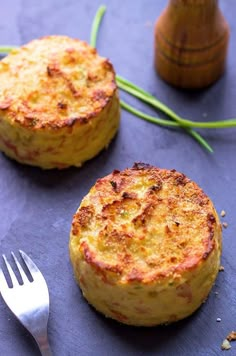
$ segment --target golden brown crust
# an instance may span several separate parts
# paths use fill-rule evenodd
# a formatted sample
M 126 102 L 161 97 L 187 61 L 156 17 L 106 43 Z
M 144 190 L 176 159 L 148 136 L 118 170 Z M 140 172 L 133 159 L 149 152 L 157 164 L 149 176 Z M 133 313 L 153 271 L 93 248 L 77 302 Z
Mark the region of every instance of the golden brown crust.
M 154 167 L 137 164 L 132 168 L 120 172 L 116 171 L 103 179 L 99 179 L 74 217 L 72 234 L 78 233 L 83 243 L 80 247 L 81 253 L 85 254 L 84 246 L 86 246 L 86 255 L 90 251 L 89 263 L 100 266 L 101 260 L 106 261 L 103 269 L 110 270 L 114 267 L 120 271 L 122 282 L 138 281 L 148 283 L 167 276 L 171 274 L 176 275 L 186 270 L 192 269 L 208 257 L 215 245 L 214 237 L 216 226 L 215 213 L 211 202 L 204 192 L 193 182 L 184 175 L 175 171 L 162 170 Z M 99 229 L 92 240 L 86 233 L 87 230 L 97 230 L 99 225 Z M 109 251 L 119 251 L 119 254 L 110 255 Z M 129 263 L 123 261 L 129 252 Z M 139 190 L 139 186 L 143 188 L 141 193 Z
M 114 70 L 111 63 L 107 59 L 98 56 L 96 50 L 84 42 L 64 36 L 48 36 L 35 40 L 15 50 L 0 62 L 0 73 L 2 94 L 0 98 L 0 109 L 5 111 L 1 115 L 7 115 L 9 119 L 34 130 L 50 128 L 55 130 L 61 127 L 87 123 L 103 109 L 114 94 L 117 89 Z M 76 111 L 76 116 L 72 115 Z M 62 90 L 58 91 L 59 86 Z
M 119 101 L 114 69 L 108 59 L 99 56 L 94 48 L 82 41 L 64 36 L 48 36 L 33 41 L 22 47 L 14 50 L 0 62 L 0 149 L 12 158 L 24 163 L 41 166 L 43 168 L 64 168 L 71 165 L 80 166 L 85 161 L 93 157 L 102 149 L 107 146 L 117 131 L 119 124 Z
M 221 226 L 217 214 L 211 201 L 197 185 L 183 174 L 173 170 L 160 169 L 143 163 L 136 163 L 133 168 L 122 171 L 115 170 L 110 175 L 98 180 L 83 200 L 73 219 L 70 243 L 70 255 L 76 277 L 86 299 L 98 310 L 108 316 L 127 324 L 148 326 L 176 321 L 189 315 L 198 308 L 206 298 L 217 275 L 220 263 L 221 243 Z

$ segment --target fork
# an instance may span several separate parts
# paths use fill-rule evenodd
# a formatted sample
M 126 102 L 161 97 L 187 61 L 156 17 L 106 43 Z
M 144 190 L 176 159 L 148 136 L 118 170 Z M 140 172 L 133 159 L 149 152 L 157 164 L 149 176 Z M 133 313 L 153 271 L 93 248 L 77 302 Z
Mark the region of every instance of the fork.
M 48 342 L 47 331 L 47 327 L 49 312 L 49 295 L 46 281 L 36 265 L 28 256 L 28 255 L 21 250 L 18 250 L 29 272 L 31 278 L 28 279 L 27 275 L 13 252 L 11 252 L 13 259 L 20 274 L 22 281 L 19 282 L 12 268 L 5 255 L 2 256 L 11 280 L 12 286 L 8 285 L 7 280 L 1 268 L 0 270 L 0 291 L 5 302 L 12 312 L 23 325 L 33 336 L 41 352 L 41 356 L 53 356 Z

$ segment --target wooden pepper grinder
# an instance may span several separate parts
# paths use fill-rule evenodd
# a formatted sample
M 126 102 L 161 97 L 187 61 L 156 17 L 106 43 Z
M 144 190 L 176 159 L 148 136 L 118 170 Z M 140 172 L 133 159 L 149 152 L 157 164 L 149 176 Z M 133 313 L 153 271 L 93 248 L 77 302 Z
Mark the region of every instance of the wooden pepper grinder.
M 226 59 L 229 36 L 229 27 L 225 19 L 218 6 L 218 0 L 169 0 L 169 4 L 158 19 L 155 26 L 155 67 L 160 76 L 169 83 L 177 87 L 194 89 L 208 86 L 218 79 L 224 71 Z

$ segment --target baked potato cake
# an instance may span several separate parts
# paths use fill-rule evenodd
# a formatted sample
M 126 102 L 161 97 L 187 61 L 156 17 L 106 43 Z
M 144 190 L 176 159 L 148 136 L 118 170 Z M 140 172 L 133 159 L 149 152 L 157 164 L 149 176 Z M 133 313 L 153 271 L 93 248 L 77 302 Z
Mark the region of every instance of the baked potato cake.
M 33 41 L 13 51 L 0 62 L 0 150 L 10 157 L 22 163 L 38 166 L 46 169 L 55 168 L 65 168 L 69 166 L 80 166 L 87 160 L 92 158 L 108 145 L 118 129 L 120 114 L 120 107 L 114 69 L 108 59 L 99 56 L 94 48 L 90 47 L 87 43 L 64 36 L 48 36 Z
M 192 314 L 206 299 L 217 276 L 220 264 L 221 246 L 221 225 L 217 214 L 211 201 L 198 185 L 183 174 L 173 170 L 161 169 L 137 162 L 132 168 L 121 171 L 116 170 L 104 178 L 99 179 L 82 201 L 80 206 L 73 218 L 70 240 L 70 256 L 76 279 L 87 301 L 105 315 L 126 324 L 141 326 L 152 326 L 176 321 Z

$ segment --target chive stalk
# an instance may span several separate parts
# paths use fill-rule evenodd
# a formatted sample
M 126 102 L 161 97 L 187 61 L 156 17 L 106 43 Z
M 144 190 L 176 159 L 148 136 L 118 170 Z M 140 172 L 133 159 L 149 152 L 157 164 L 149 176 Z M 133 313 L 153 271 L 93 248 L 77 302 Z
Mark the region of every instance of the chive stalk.
M 122 100 L 120 100 L 121 106 L 128 111 L 136 116 L 138 116 L 143 119 L 152 123 L 157 124 L 163 126 L 175 127 L 179 127 L 179 124 L 175 122 L 168 120 L 163 119 L 152 116 L 142 112 L 139 110 L 128 104 Z
M 106 10 L 106 6 L 105 5 L 101 5 L 103 6 L 100 6 L 95 15 L 92 25 L 90 40 L 90 45 L 95 48 L 96 46 L 98 32 L 101 22 Z
M 172 110 L 149 93 L 145 91 L 141 88 L 129 81 L 122 77 L 117 74 L 116 79 L 119 87 L 127 92 L 158 109 L 180 124 L 182 127 L 195 128 L 215 129 L 218 128 L 228 128 L 236 126 L 236 119 L 231 119 L 218 121 L 208 122 L 197 122 L 189 120 L 183 119 Z
M 122 100 L 120 100 L 121 106 L 123 108 L 136 116 L 141 118 L 142 119 L 161 126 L 172 127 L 177 127 L 181 128 L 181 127 L 177 122 L 169 121 L 171 120 L 166 120 L 149 115 L 139 110 L 128 104 Z M 190 128 L 186 128 L 186 131 L 201 145 L 205 148 L 208 152 L 213 153 L 213 149 L 201 135 L 192 129 Z

